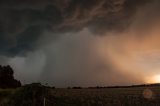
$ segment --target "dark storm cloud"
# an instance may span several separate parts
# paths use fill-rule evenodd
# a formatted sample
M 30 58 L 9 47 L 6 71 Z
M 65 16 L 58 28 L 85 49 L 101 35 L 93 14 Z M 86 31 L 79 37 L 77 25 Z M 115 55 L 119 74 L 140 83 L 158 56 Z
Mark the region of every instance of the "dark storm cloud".
M 85 27 L 87 27 L 91 30 L 97 33 L 102 33 L 109 30 L 115 30 L 120 31 L 124 29 L 130 24 L 131 20 L 130 18 L 135 12 L 137 7 L 143 5 L 150 0 L 13 0 L 1 0 L 0 3 L 0 53 L 3 55 L 8 55 L 13 56 L 19 54 L 23 54 L 27 51 L 36 48 L 35 45 L 36 41 L 41 37 L 43 31 L 51 31 L 54 33 L 62 33 L 74 31 L 79 31 Z
M 150 34 L 145 32 L 155 29 L 155 26 L 159 21 L 160 0 L 13 0 L 0 0 L 0 64 L 9 64 L 14 67 L 16 77 L 25 83 L 41 81 L 42 82 L 52 84 L 57 86 L 94 85 L 106 85 L 139 83 L 142 82 L 144 75 L 139 70 L 138 66 L 133 66 L 134 62 L 130 60 L 134 51 L 131 50 L 143 44 L 141 43 L 145 37 L 149 38 L 148 43 L 150 40 Z M 150 47 L 152 43 L 150 43 L 145 47 Z M 145 33 L 139 33 L 138 31 L 144 32 Z M 107 35 L 105 36 L 99 36 L 101 35 Z

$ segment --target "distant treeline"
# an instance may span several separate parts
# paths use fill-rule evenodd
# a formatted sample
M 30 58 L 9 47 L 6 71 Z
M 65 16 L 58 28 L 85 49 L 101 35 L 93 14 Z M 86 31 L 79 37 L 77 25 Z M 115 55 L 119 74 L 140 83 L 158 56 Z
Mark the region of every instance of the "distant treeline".
M 99 89 L 112 88 L 128 88 L 141 87 L 156 87 L 160 86 L 160 84 L 158 83 L 154 84 L 145 84 L 137 85 L 123 86 L 102 86 L 88 87 L 82 87 L 78 86 L 72 87 L 67 87 L 67 89 Z M 48 88 L 56 89 L 56 87 L 55 86 L 49 87 L 48 85 Z
M 158 83 L 155 84 L 144 84 L 138 85 L 124 86 L 111 86 L 103 87 L 99 86 L 93 87 L 87 87 L 90 89 L 96 89 L 109 88 L 127 88 L 140 87 L 152 87 L 157 86 L 155 87 L 160 86 L 160 84 Z
M 89 89 L 98 89 L 111 88 L 128 88 L 141 87 L 152 87 L 156 86 L 154 87 L 160 86 L 160 84 L 158 83 L 154 84 L 144 84 L 138 85 L 124 86 L 100 86 L 90 87 L 86 87 Z M 85 87 L 67 87 L 67 89 L 85 89 L 87 88 Z M 54 88 L 55 88 L 55 87 L 54 86 Z

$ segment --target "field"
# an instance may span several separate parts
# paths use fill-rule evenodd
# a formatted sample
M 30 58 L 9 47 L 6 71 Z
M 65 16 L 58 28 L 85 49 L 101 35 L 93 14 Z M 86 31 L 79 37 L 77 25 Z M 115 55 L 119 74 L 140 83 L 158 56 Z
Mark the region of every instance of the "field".
M 92 88 L 74 89 L 56 88 L 52 88 L 41 86 L 30 85 L 16 89 L 4 90 L 0 90 L 0 106 L 160 106 L 160 86 L 156 86 L 138 87 L 127 87 L 121 88 L 123 87 L 115 88 Z

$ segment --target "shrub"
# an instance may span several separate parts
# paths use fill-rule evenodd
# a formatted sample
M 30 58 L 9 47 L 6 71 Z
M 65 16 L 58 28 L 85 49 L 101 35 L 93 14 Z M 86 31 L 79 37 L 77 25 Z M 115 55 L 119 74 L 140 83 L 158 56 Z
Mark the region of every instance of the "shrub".
M 14 95 L 13 95 L 11 104 L 14 106 L 42 106 L 43 104 L 43 100 L 45 96 L 45 87 L 43 86 L 39 83 L 35 83 L 27 85 L 26 85 L 17 90 Z

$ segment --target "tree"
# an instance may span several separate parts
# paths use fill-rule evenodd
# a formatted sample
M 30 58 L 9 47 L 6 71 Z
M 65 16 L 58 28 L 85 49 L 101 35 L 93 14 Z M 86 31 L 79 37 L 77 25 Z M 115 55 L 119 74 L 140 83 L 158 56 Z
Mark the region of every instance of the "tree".
M 15 78 L 14 80 L 14 75 L 13 77 L 14 72 L 12 68 L 8 65 L 6 66 L 1 66 L 0 64 L 0 88 L 13 88 L 20 87 L 21 86 L 21 82 L 16 80 Z

